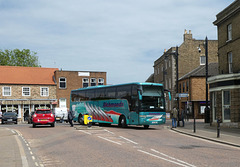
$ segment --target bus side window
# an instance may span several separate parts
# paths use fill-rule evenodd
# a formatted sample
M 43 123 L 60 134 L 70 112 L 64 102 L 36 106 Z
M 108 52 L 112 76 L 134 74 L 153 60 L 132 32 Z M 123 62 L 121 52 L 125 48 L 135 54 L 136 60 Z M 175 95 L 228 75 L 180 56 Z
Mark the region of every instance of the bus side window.
M 108 99 L 115 99 L 116 97 L 116 88 L 115 87 L 113 88 L 106 88 L 105 94 L 105 98 Z

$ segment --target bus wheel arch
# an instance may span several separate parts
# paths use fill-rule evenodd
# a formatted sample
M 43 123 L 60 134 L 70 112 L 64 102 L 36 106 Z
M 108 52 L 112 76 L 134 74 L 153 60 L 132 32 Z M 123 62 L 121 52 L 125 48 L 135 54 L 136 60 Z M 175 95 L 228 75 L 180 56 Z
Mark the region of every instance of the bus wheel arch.
M 126 117 L 123 115 L 122 114 L 119 118 L 119 121 L 118 126 L 124 128 L 128 127 L 127 126 Z

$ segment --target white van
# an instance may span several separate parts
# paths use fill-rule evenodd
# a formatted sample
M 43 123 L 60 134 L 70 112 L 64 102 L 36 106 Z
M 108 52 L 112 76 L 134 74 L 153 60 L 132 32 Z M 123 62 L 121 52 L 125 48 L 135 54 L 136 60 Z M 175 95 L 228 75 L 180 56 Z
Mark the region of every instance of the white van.
M 57 122 L 60 121 L 58 122 L 64 121 L 68 121 L 68 113 L 67 108 L 54 108 L 55 117 Z

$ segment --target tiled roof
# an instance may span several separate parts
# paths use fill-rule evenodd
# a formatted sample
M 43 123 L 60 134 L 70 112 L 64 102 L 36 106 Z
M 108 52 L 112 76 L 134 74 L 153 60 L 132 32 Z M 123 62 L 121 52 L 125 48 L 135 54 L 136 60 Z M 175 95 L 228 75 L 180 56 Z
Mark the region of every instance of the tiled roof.
M 54 71 L 59 70 L 56 68 L 49 68 L 33 67 L 29 67 L 9 66 L 0 66 L 0 84 L 25 84 L 44 85 L 53 85 L 57 84 L 55 83 L 53 78 L 54 74 Z
M 205 65 L 202 65 L 197 68 L 186 74 L 179 79 L 180 80 L 185 79 L 191 77 L 204 77 L 206 76 L 206 72 Z M 209 78 L 210 76 L 214 76 L 219 74 L 218 71 L 218 63 L 209 63 L 208 66 L 208 74 Z

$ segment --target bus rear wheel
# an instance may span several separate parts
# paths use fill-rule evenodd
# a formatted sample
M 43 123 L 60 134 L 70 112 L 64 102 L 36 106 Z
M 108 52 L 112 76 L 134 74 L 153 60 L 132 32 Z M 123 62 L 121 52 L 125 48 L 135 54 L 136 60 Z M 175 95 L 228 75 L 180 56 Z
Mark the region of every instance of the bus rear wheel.
M 126 128 L 127 127 L 126 120 L 125 116 L 121 116 L 119 120 L 119 126 L 123 128 Z

